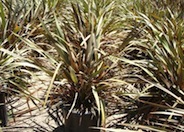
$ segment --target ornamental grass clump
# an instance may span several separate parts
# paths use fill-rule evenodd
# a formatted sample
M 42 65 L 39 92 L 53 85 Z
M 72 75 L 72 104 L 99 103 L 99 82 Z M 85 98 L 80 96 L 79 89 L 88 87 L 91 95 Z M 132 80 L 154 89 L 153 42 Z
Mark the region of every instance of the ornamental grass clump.
M 183 39 L 184 33 L 184 23 L 182 19 L 178 19 L 173 15 L 171 10 L 167 9 L 170 14 L 170 18 L 161 19 L 152 24 L 148 17 L 143 16 L 148 26 L 146 33 L 148 33 L 148 37 L 147 50 L 149 58 L 149 64 L 148 69 L 152 79 L 159 84 L 149 91 L 155 96 L 153 102 L 150 100 L 153 104 L 153 108 L 150 117 L 157 118 L 157 121 L 155 121 L 155 125 L 161 123 L 166 123 L 165 128 L 174 130 L 175 129 L 181 130 L 183 125 L 183 121 L 181 121 L 183 117 L 184 99 L 184 92 L 183 94 L 184 87 L 183 83 L 184 77 L 184 54 L 183 47 L 184 37 Z M 174 113 L 173 110 L 177 110 Z
M 168 8 L 164 13 L 168 15 L 163 16 L 161 12 L 156 13 L 141 12 L 137 12 L 134 21 L 138 23 L 140 27 L 137 30 L 141 31 L 141 35 L 138 39 L 137 46 L 140 52 L 144 53 L 145 56 L 142 56 L 144 60 L 140 61 L 135 60 L 129 63 L 140 68 L 144 71 L 142 75 L 136 75 L 133 77 L 137 77 L 146 83 L 148 83 L 142 89 L 135 99 L 137 103 L 137 107 L 140 109 L 135 110 L 138 114 L 136 115 L 138 122 L 140 119 L 142 125 L 147 125 L 147 129 L 154 130 L 150 127 L 154 126 L 156 131 L 165 131 L 176 130 L 180 131 L 183 130 L 183 123 L 184 95 L 183 89 L 184 61 L 184 53 L 183 49 L 184 35 L 184 23 L 183 19 L 179 18 L 177 14 Z M 144 111 L 144 113 L 141 112 Z
M 50 85 L 48 89 L 45 102 L 47 103 L 48 99 L 52 102 L 54 102 L 53 97 L 57 102 L 64 104 L 64 105 L 69 104 L 70 111 L 76 109 L 79 113 L 83 114 L 89 111 L 95 111 L 95 115 L 99 115 L 103 118 L 101 119 L 104 123 L 104 118 L 105 114 L 103 101 L 101 100 L 103 96 L 105 96 L 104 92 L 111 86 L 109 81 L 105 81 L 110 78 L 109 73 L 112 62 L 108 58 L 110 54 L 104 50 L 109 49 L 112 45 L 108 39 L 103 39 L 111 33 L 112 35 L 118 23 L 114 12 L 115 8 L 114 7 L 115 3 L 107 0 L 98 2 L 94 0 L 89 1 L 84 1 L 77 3 L 69 3 L 66 9 L 62 13 L 62 15 L 58 14 L 58 10 L 54 15 L 55 26 L 53 28 L 42 21 L 44 27 L 46 31 L 45 36 L 48 38 L 49 44 L 53 46 L 57 52 L 57 55 L 51 58 L 56 61 L 55 66 L 55 70 L 52 75 L 53 77 Z M 54 82 L 59 82 L 59 85 L 53 88 Z
M 28 88 L 30 86 L 29 84 L 29 80 L 33 72 L 29 71 L 31 67 L 32 68 L 34 69 L 39 68 L 35 66 L 29 58 L 28 55 L 30 51 L 21 41 L 20 38 L 27 34 L 27 31 L 25 27 L 27 26 L 29 14 L 32 8 L 28 8 L 27 4 L 23 2 L 22 4 L 21 1 L 16 1 L 19 3 L 17 3 L 13 1 L 7 1 L 4 0 L 0 1 L 0 96 L 1 94 L 0 103 L 0 114 L 1 126 L 6 126 L 8 125 L 8 121 L 7 112 L 11 115 L 14 116 L 12 112 L 13 110 L 9 113 L 9 109 L 7 110 L 7 105 L 9 105 L 7 100 L 13 99 L 12 97 L 18 98 L 22 97 L 26 97 L 27 100 L 31 99 L 32 100 L 36 99 L 31 94 L 31 93 Z
M 125 111 L 126 115 L 123 116 L 122 122 L 118 124 L 125 128 L 135 129 L 139 128 L 144 130 L 153 131 L 183 131 L 184 124 L 183 119 L 184 114 L 183 111 L 184 107 L 183 76 L 183 70 L 184 52 L 183 48 L 184 40 L 183 35 L 184 37 L 184 22 L 180 15 L 182 9 L 174 7 L 176 5 L 167 4 L 166 3 L 167 7 L 163 7 L 162 3 L 159 7 L 155 1 L 142 1 L 137 0 L 134 4 L 129 3 L 127 8 L 129 17 L 128 16 L 128 21 L 130 21 L 130 25 L 135 33 L 135 36 L 133 33 L 130 41 L 127 43 L 131 45 L 131 52 L 127 52 L 127 55 L 120 58 L 119 60 L 139 69 L 135 72 L 133 72 L 134 68 L 132 70 L 131 74 L 126 76 L 132 81 L 133 86 L 137 88 L 137 91 L 133 91 L 129 93 L 119 92 L 116 95 L 123 100 L 119 102 L 126 102 L 130 104 L 130 105 L 125 106 Z M 148 2 L 149 9 L 146 7 L 144 2 Z

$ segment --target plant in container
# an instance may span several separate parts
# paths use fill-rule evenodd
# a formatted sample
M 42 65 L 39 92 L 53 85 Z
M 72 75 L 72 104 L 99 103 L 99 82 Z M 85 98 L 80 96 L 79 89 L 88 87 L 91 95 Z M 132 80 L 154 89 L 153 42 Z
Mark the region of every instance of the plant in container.
M 29 93 L 30 93 L 27 88 L 28 84 L 27 77 L 31 76 L 26 73 L 30 73 L 24 67 L 30 65 L 29 62 L 24 62 L 25 60 L 25 58 L 19 55 L 17 52 L 21 53 L 21 51 L 20 50 L 16 51 L 10 51 L 7 49 L 2 48 L 4 47 L 0 47 L 0 88 L 0 113 L 1 126 L 7 126 L 8 120 L 6 106 L 7 102 L 6 101 L 6 97 L 19 94 L 25 95 L 26 97 L 30 97 Z M 20 60 L 21 58 L 21 62 Z
M 47 25 L 42 22 L 44 27 L 46 31 L 46 36 L 50 42 L 55 48 L 57 52 L 59 57 L 55 56 L 54 60 L 58 61 L 51 83 L 48 89 L 45 102 L 47 103 L 48 99 L 53 98 L 59 98 L 59 102 L 61 102 L 63 107 L 63 113 L 65 120 L 65 130 L 71 132 L 75 132 L 100 131 L 89 127 L 96 127 L 101 125 L 104 121 L 105 116 L 104 109 L 104 105 L 102 99 L 104 95 L 104 91 L 110 86 L 110 82 L 106 81 L 110 77 L 108 74 L 110 70 L 110 61 L 107 60 L 109 54 L 106 54 L 105 51 L 107 44 L 110 48 L 110 43 L 102 42 L 103 37 L 112 31 L 115 25 L 116 21 L 113 16 L 114 8 L 114 2 L 106 0 L 98 3 L 94 0 L 89 1 L 83 1 L 76 4 L 74 3 L 68 5 L 66 11 L 67 12 L 62 12 L 60 17 L 55 14 L 54 13 L 56 26 L 53 28 L 57 29 L 54 31 L 48 30 Z M 62 83 L 54 89 L 52 88 L 55 80 L 58 81 L 62 81 Z
M 170 15 L 166 17 L 158 19 L 156 23 L 152 23 L 149 17 L 142 15 L 143 20 L 147 25 L 147 30 L 145 31 L 148 35 L 148 41 L 145 46 L 148 53 L 150 59 L 148 60 L 149 64 L 146 68 L 148 69 L 148 73 L 157 84 L 153 83 L 155 85 L 149 90 L 150 94 L 155 95 L 150 99 L 149 99 L 148 103 L 152 103 L 150 108 L 152 109 L 151 113 L 150 120 L 155 120 L 151 118 L 157 117 L 158 120 L 154 122 L 156 123 L 165 124 L 165 128 L 169 131 L 175 130 L 180 132 L 181 128 L 180 126 L 184 126 L 182 121 L 183 113 L 181 113 L 184 107 L 184 62 L 183 41 L 184 43 L 184 23 L 183 19 L 179 18 L 177 12 L 172 12 L 169 8 L 165 11 Z M 173 115 L 173 110 L 178 109 L 175 113 L 179 115 Z M 163 113 L 167 111 L 167 114 Z M 158 126 L 161 127 L 163 126 Z
M 184 91 L 183 93 L 184 85 L 184 64 L 183 52 L 184 32 L 183 27 L 184 25 L 183 20 L 179 17 L 178 12 L 175 12 L 169 8 L 163 12 L 159 10 L 154 10 L 159 7 L 151 6 L 153 7 L 148 9 L 157 11 L 157 13 L 148 13 L 148 11 L 144 12 L 137 11 L 137 23 L 139 23 L 138 31 L 142 30 L 141 31 L 142 36 L 135 41 L 136 46 L 140 51 L 140 53 L 144 53 L 143 60 L 129 60 L 129 63 L 140 68 L 144 71 L 143 74 L 135 75 L 130 75 L 140 79 L 146 84 L 140 92 L 135 94 L 134 98 L 136 106 L 135 109 L 128 109 L 129 117 L 133 122 L 137 121 L 140 125 L 129 125 L 130 126 L 136 128 L 142 128 L 147 130 L 154 128 L 157 128 L 153 131 L 172 131 L 174 130 L 179 131 L 183 131 L 183 120 L 184 96 Z M 141 125 L 145 126 L 147 127 L 143 128 Z M 140 6 L 145 7 L 144 4 Z M 168 15 L 163 15 L 163 13 L 166 14 Z M 126 127 L 129 126 L 125 124 Z
M 27 70 L 27 67 L 35 68 L 31 62 L 31 60 L 26 57 L 26 56 L 29 51 L 30 50 L 26 49 L 20 40 L 16 35 L 24 34 L 22 32 L 26 33 L 25 32 L 24 24 L 29 21 L 28 20 L 28 14 L 32 8 L 27 9 L 27 5 L 24 3 L 17 2 L 11 1 L 2 0 L 1 2 L 0 0 L 0 126 L 7 126 L 8 122 L 7 109 L 7 100 L 6 102 L 7 97 L 14 95 L 21 94 L 26 96 L 27 97 L 31 97 L 30 93 L 27 88 L 28 84 L 27 78 L 30 77 L 31 72 Z

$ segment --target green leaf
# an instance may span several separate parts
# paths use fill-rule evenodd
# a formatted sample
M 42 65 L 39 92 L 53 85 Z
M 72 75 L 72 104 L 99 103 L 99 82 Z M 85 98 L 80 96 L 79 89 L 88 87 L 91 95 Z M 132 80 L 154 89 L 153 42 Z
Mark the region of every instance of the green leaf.
M 45 107 L 49 97 L 51 89 L 52 89 L 54 82 L 55 79 L 57 74 L 58 74 L 60 68 L 62 63 L 58 64 L 58 65 L 55 71 L 49 86 L 47 90 L 46 97 L 45 95 L 44 107 Z
M 70 76 L 73 82 L 76 84 L 78 83 L 78 80 L 74 69 L 70 66 L 69 65 L 70 75 Z
M 5 16 L 3 6 L 2 1 L 0 1 L 0 12 L 2 24 L 2 29 L 4 29 L 6 24 Z
M 59 34 L 59 36 L 63 38 L 63 32 L 59 24 L 59 22 L 57 18 L 56 19 L 56 14 L 54 12 L 54 16 L 56 24 L 56 28 Z

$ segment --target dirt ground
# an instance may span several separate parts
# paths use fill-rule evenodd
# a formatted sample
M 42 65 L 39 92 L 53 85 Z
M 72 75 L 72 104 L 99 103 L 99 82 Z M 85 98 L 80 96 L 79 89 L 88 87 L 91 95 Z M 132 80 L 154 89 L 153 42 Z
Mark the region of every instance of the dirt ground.
M 8 117 L 9 121 L 8 123 L 8 127 L 4 128 L 0 131 L 7 132 L 55 132 L 60 131 L 60 132 L 64 131 L 63 128 L 62 114 L 55 111 L 55 109 L 49 109 L 45 107 L 44 109 L 43 105 L 44 97 L 46 93 L 46 91 L 49 85 L 50 81 L 51 78 L 47 77 L 42 73 L 36 73 L 39 74 L 30 80 L 31 86 L 29 89 L 31 93 L 32 96 L 38 99 L 42 99 L 42 103 L 33 98 L 34 102 L 32 100 L 22 96 L 23 95 L 19 95 L 16 97 L 12 97 L 8 98 L 8 102 L 9 102 L 7 106 L 8 112 Z M 58 116 L 60 116 L 60 119 L 58 119 Z

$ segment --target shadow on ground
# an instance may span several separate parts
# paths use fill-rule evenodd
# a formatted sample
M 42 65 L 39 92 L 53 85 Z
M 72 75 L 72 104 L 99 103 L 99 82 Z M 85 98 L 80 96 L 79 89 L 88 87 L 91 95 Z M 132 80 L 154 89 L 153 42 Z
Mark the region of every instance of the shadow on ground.
M 64 128 L 64 124 L 63 126 L 60 126 L 54 129 L 53 132 L 65 132 Z

